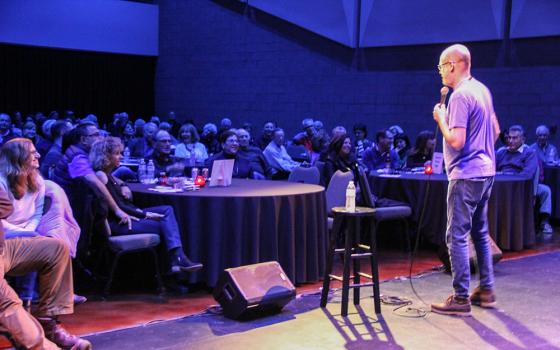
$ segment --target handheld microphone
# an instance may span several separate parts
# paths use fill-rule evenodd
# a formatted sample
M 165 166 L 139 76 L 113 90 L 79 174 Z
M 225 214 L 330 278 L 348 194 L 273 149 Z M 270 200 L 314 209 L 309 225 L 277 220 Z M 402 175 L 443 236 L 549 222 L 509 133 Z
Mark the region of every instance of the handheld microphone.
M 449 92 L 449 88 L 447 86 L 443 86 L 440 91 L 440 104 L 445 104 L 446 99 Z

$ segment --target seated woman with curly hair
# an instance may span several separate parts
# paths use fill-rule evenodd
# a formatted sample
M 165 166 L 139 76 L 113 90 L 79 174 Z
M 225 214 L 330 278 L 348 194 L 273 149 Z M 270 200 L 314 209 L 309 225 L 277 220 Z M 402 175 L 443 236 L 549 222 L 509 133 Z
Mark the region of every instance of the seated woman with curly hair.
M 134 205 L 131 191 L 123 182 L 112 175 L 113 170 L 119 166 L 122 158 L 123 145 L 118 137 L 107 137 L 93 144 L 89 155 L 91 164 L 101 182 L 105 184 L 108 190 L 118 206 L 132 218 L 131 230 L 127 225 L 120 224 L 120 220 L 111 212 L 108 219 L 112 235 L 123 235 L 149 232 L 158 233 L 166 245 L 170 264 L 171 272 L 176 273 L 182 271 L 193 272 L 202 268 L 202 264 L 193 262 L 185 255 L 182 247 L 180 231 L 172 207 L 167 205 L 158 206 L 141 209 Z

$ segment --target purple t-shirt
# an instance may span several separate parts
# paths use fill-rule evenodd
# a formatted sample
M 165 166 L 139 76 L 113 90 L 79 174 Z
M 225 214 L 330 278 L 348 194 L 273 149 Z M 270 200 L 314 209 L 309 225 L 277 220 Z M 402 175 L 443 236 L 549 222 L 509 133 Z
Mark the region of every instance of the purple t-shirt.
M 89 161 L 88 156 L 80 154 L 75 156 L 72 160 L 68 165 L 69 174 L 72 179 L 83 176 L 91 174 L 95 174 Z
M 457 128 L 466 128 L 466 139 L 464 147 L 457 151 L 444 142 L 443 147 L 445 164 L 449 180 L 466 179 L 480 177 L 495 176 L 494 134 L 492 120 L 494 112 L 491 94 L 487 87 L 477 80 L 471 77 L 462 81 L 452 94 L 449 101 L 448 114 L 446 119 L 450 129 Z

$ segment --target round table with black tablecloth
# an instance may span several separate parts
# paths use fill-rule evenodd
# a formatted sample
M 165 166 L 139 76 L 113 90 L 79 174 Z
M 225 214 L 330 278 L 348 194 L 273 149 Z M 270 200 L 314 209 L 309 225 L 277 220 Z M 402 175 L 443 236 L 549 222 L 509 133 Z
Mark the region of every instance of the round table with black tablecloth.
M 204 265 L 203 271 L 190 275 L 190 282 L 204 282 L 209 286 L 214 286 L 221 272 L 226 268 L 274 260 L 279 262 L 293 283 L 316 282 L 322 275 L 325 261 L 327 226 L 327 215 L 324 188 L 320 186 L 280 181 L 263 181 L 239 179 L 233 179 L 231 187 L 206 187 L 196 191 L 173 193 L 161 193 L 150 190 L 154 185 L 130 184 L 136 206 L 143 207 L 167 204 L 173 206 L 182 235 L 185 251 L 194 261 L 201 261 Z
M 531 179 L 527 180 L 514 175 L 496 175 L 488 208 L 489 230 L 491 236 L 501 249 L 518 251 L 535 245 L 533 202 L 534 198 L 533 183 Z M 446 201 L 448 182 L 446 174 L 434 174 L 430 176 L 423 174 L 408 174 L 388 175 L 372 174 L 369 178 L 373 193 L 380 197 L 390 198 L 404 202 L 410 205 L 413 211 L 413 220 L 418 223 L 424 203 L 425 194 L 428 189 L 429 193 L 426 203 L 423 222 L 419 230 L 424 239 L 433 244 L 440 245 L 445 243 L 445 237 L 447 218 L 447 206 Z
M 544 179 L 543 183 L 549 186 L 551 190 L 552 208 L 552 212 L 551 216 L 556 220 L 560 220 L 560 166 L 544 166 Z

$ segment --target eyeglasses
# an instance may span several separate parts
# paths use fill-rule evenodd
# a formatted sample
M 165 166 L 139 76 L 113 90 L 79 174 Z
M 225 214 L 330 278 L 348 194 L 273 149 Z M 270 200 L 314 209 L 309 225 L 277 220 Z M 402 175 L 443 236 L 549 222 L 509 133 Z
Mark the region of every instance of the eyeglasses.
M 441 64 L 437 65 L 438 72 L 439 71 L 441 71 L 444 66 L 448 64 L 454 64 L 457 62 L 453 61 L 449 61 L 445 62 Z
M 36 150 L 34 150 L 30 152 L 32 156 L 34 156 L 36 158 L 40 158 L 40 153 Z

